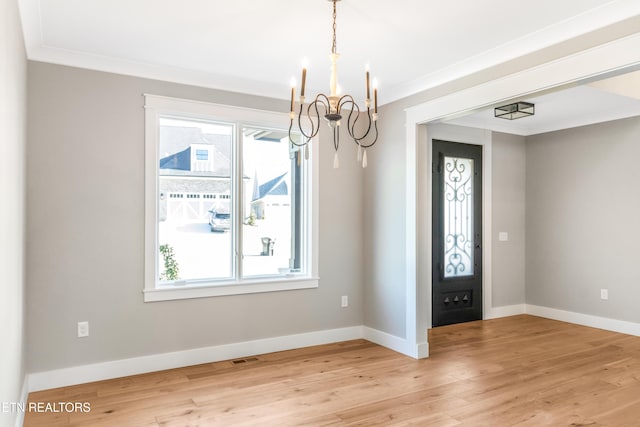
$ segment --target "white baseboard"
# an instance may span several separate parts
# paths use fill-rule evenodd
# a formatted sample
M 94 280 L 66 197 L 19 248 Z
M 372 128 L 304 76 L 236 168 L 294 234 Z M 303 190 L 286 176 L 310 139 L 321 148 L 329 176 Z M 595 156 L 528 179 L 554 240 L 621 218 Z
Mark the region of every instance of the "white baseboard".
M 526 304 L 516 304 L 518 305 L 503 306 L 497 307 L 493 307 L 489 309 L 484 318 L 486 320 L 517 315 L 521 314 L 525 314 Z
M 145 373 L 268 353 L 363 338 L 382 346 L 417 359 L 429 357 L 429 345 L 427 341 L 418 343 L 414 346 L 405 339 L 366 326 L 354 326 L 345 328 L 319 331 L 195 349 L 110 361 L 28 374 L 24 381 L 21 399 L 26 402 L 29 392 Z M 640 336 L 640 324 L 527 304 L 491 308 L 484 319 L 490 319 L 521 314 L 528 314 L 623 333 Z M 16 426 L 22 425 L 22 419 L 17 419 Z
M 525 309 L 525 313 L 546 318 L 607 330 L 636 336 L 640 336 L 640 324 L 632 322 L 607 318 L 562 310 L 540 306 L 526 304 Z
M 416 347 L 415 352 L 414 358 L 419 359 L 428 358 L 429 356 L 429 344 L 427 340 L 423 342 L 417 343 Z
M 362 325 L 344 328 L 319 331 L 209 347 L 111 361 L 34 373 L 29 374 L 26 382 L 29 392 L 114 378 L 219 361 L 311 346 L 363 338 L 364 334 Z
M 547 307 L 528 304 L 518 304 L 509 306 L 495 307 L 491 308 L 485 317 L 485 320 L 522 314 L 528 314 L 551 319 L 617 332 L 628 334 L 636 336 L 640 336 L 640 324 L 632 322 L 613 319 L 591 315 L 561 310 Z
M 25 400 L 28 392 L 36 391 L 151 372 L 256 355 L 331 343 L 363 338 L 382 346 L 414 358 L 428 357 L 428 342 L 419 343 L 414 347 L 405 339 L 363 326 L 355 326 L 344 328 L 312 332 L 202 348 L 131 358 L 33 373 L 29 374 L 25 380 L 24 390 Z
M 363 327 L 363 338 L 374 343 L 414 358 L 419 359 L 428 357 L 428 342 L 417 343 L 416 348 L 404 338 L 402 338 L 368 327 Z

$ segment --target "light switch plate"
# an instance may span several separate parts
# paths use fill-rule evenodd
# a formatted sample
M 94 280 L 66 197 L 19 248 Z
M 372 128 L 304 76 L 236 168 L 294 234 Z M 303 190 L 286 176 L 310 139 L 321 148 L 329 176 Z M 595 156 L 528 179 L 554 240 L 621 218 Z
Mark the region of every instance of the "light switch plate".
M 499 232 L 499 241 L 508 241 L 508 232 Z

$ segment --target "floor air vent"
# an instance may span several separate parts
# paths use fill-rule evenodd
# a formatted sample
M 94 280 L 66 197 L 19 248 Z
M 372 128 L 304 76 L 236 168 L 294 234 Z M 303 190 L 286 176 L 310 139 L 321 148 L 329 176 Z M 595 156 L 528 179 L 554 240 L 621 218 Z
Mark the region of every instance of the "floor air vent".
M 238 365 L 253 362 L 255 362 L 259 360 L 257 357 L 252 357 L 248 358 L 240 359 L 233 360 L 231 361 L 233 365 Z

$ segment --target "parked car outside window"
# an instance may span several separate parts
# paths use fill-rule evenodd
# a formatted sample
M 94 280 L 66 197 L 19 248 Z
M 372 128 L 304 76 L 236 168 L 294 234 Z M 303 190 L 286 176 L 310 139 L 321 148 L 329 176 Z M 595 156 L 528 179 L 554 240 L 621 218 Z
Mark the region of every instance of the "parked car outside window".
M 211 232 L 222 232 L 230 230 L 230 225 L 231 219 L 229 207 L 223 207 L 225 206 L 213 205 L 209 211 L 209 223 Z

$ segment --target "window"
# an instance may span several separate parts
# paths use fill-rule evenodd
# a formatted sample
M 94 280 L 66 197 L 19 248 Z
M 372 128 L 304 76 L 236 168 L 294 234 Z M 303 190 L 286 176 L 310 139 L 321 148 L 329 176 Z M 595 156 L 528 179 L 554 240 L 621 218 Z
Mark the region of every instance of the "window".
M 209 158 L 209 151 L 205 149 L 196 149 L 196 159 L 202 161 L 207 161 Z
M 146 125 L 145 148 L 145 301 L 151 301 L 296 289 L 317 287 L 317 231 L 314 208 L 314 199 L 317 189 L 314 163 L 318 153 L 312 153 L 308 161 L 299 161 L 298 148 L 288 142 L 288 115 L 154 96 L 145 94 L 145 119 Z

